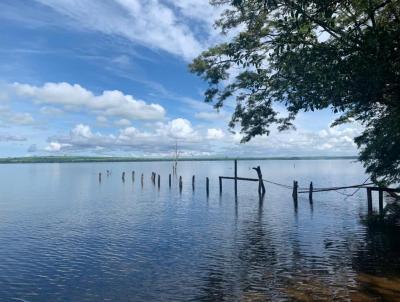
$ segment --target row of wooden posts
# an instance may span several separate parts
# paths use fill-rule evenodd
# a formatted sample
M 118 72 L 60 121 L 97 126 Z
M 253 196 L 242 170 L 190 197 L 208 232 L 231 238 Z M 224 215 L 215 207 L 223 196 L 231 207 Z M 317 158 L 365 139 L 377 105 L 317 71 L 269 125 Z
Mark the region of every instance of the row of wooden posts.
M 160 175 L 155 173 L 156 172 L 152 172 L 151 175 L 151 180 L 154 186 L 157 182 L 158 189 L 161 185 L 161 177 Z M 206 177 L 206 191 L 207 197 L 209 194 L 209 177 Z M 183 185 L 182 176 L 179 176 L 179 190 L 182 191 Z M 192 178 L 192 189 L 194 192 L 195 188 L 195 175 L 193 175 Z M 169 179 L 168 184 L 169 182 L 169 188 L 171 188 L 172 184 L 172 176 L 173 175 L 169 174 Z M 141 177 L 141 184 L 143 187 L 144 183 L 144 175 L 142 172 Z M 122 171 L 122 175 L 121 177 L 123 182 L 125 182 L 125 177 L 126 173 Z M 136 181 L 135 180 L 135 171 L 132 171 L 132 182 Z M 102 173 L 100 172 L 98 176 L 99 182 L 103 181 L 102 180 Z M 107 169 L 107 176 L 111 175 Z
M 379 212 L 383 214 L 383 192 L 394 193 L 400 193 L 400 189 L 396 189 L 366 186 L 367 184 L 358 185 L 342 187 L 322 188 L 314 189 L 313 182 L 310 182 L 309 188 L 299 188 L 298 181 L 293 181 L 293 187 L 280 184 L 265 180 L 263 178 L 260 166 L 258 166 L 253 168 L 257 173 L 258 178 L 250 178 L 238 177 L 237 172 L 237 160 L 234 160 L 234 176 L 219 176 L 219 193 L 222 194 L 222 181 L 225 179 L 234 180 L 234 190 L 235 198 L 237 198 L 237 184 L 238 180 L 243 181 L 249 181 L 258 182 L 258 191 L 260 198 L 264 197 L 266 190 L 263 182 L 271 183 L 293 189 L 292 190 L 292 197 L 296 207 L 297 205 L 299 193 L 308 193 L 309 201 L 311 205 L 313 202 L 313 192 L 337 191 L 338 189 L 359 188 L 367 188 L 368 213 L 372 213 L 372 191 L 378 191 L 379 195 Z M 159 189 L 161 184 L 160 175 L 152 171 L 151 177 L 152 183 L 156 186 L 156 180 Z M 206 176 L 206 193 L 209 197 L 209 178 Z M 182 190 L 182 176 L 179 176 L 179 182 L 178 182 L 180 193 Z M 192 177 L 192 190 L 195 191 L 195 174 Z M 173 167 L 173 175 L 177 175 L 176 163 Z M 172 185 L 172 177 L 169 173 L 169 189 Z M 144 181 L 144 176 L 142 172 L 141 177 L 141 184 L 143 187 Z M 135 181 L 135 171 L 132 171 L 132 181 Z M 125 182 L 125 172 L 122 172 L 122 181 Z M 103 174 L 99 173 L 99 183 Z M 107 176 L 111 175 L 111 171 L 107 171 Z
M 260 166 L 255 167 L 253 168 L 257 173 L 258 178 L 252 178 L 238 177 L 237 172 L 237 160 L 234 160 L 234 177 L 224 176 L 219 176 L 219 193 L 222 194 L 222 179 L 234 179 L 234 193 L 236 198 L 238 193 L 237 184 L 238 180 L 245 181 L 249 181 L 258 182 L 258 192 L 260 197 L 264 197 L 266 191 L 262 174 Z M 151 176 L 152 185 L 156 185 L 156 179 L 157 183 L 159 189 L 161 185 L 161 176 L 152 171 Z M 298 182 L 294 181 L 292 194 L 294 202 L 297 203 L 298 197 Z M 311 181 L 309 192 L 309 199 L 311 204 L 313 201 L 312 199 L 313 185 Z M 209 177 L 206 177 L 206 191 L 207 197 L 209 194 Z M 195 191 L 195 174 L 192 177 L 192 190 Z M 180 191 L 182 191 L 182 176 L 179 176 L 179 183 L 178 181 Z M 172 185 L 172 177 L 169 173 L 169 189 Z M 143 187 L 144 181 L 144 175 L 142 172 L 141 177 L 141 183 Z M 135 171 L 132 171 L 132 181 L 135 182 Z M 126 173 L 122 171 L 122 181 L 125 182 L 125 177 Z M 101 182 L 102 177 L 102 173 L 99 173 L 99 182 Z M 176 175 L 176 169 L 173 165 L 173 174 Z M 107 170 L 107 176 L 111 175 L 111 171 Z

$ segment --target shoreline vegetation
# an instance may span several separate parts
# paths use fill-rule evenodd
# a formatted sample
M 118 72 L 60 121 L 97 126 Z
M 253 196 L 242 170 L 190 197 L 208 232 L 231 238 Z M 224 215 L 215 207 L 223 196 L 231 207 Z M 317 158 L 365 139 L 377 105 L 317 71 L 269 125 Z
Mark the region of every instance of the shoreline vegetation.
M 302 156 L 280 157 L 183 157 L 176 159 L 173 157 L 104 157 L 79 156 L 36 156 L 32 157 L 16 157 L 0 158 L 0 164 L 10 164 L 33 163 L 88 163 L 111 162 L 145 162 L 168 161 L 213 161 L 242 160 L 341 160 L 345 159 L 352 160 L 358 160 L 358 156 Z

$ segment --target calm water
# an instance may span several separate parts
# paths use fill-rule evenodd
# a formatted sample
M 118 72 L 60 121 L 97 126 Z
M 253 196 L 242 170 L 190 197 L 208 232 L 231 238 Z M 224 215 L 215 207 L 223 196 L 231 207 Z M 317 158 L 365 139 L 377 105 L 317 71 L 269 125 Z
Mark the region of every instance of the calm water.
M 42 164 L 0 165 L 0 301 L 298 301 L 345 300 L 366 301 L 373 298 L 390 301 L 400 300 L 400 235 L 371 229 L 361 223 L 361 217 L 367 213 L 365 190 L 361 190 L 351 198 L 332 192 L 315 194 L 313 207 L 308 203 L 308 196 L 300 196 L 296 210 L 289 190 L 268 184 L 265 200 L 260 204 L 257 194 L 257 183 L 239 182 L 237 204 L 233 198 L 233 181 L 225 180 L 222 197 L 218 192 L 218 175 L 233 175 L 233 162 L 182 162 L 178 164 L 178 174 L 183 176 L 183 191 L 179 192 L 177 180 L 173 177 L 172 188 L 168 189 L 168 178 L 172 164 L 168 162 L 150 163 Z M 261 165 L 264 177 L 282 183 L 291 184 L 295 178 L 301 186 L 307 186 L 311 180 L 316 187 L 362 183 L 366 177 L 360 164 L 346 160 L 316 161 L 239 161 L 239 176 L 255 177 L 255 172 L 250 167 Z M 151 184 L 150 177 L 152 170 L 162 175 L 160 191 Z M 205 189 L 205 176 L 210 177 L 210 195 L 207 200 Z M 191 177 L 196 174 L 196 189 L 192 192 Z M 104 172 L 102 182 L 98 182 L 98 171 Z M 121 181 L 121 172 L 126 170 L 126 182 Z M 145 175 L 143 189 L 140 183 L 140 173 Z M 135 183 L 131 179 L 131 170 L 136 172 Z M 112 170 L 112 176 L 106 177 L 106 169 Z

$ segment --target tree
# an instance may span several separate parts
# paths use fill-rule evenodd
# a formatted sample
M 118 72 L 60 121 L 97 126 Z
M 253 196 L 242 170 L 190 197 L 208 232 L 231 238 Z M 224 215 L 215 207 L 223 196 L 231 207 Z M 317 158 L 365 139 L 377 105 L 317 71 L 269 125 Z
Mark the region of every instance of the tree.
M 216 23 L 223 33 L 231 32 L 232 38 L 205 51 L 191 63 L 190 69 L 208 82 L 208 88 L 205 92 L 205 102 L 212 102 L 217 109 L 221 108 L 227 99 L 236 98 L 236 108 L 232 116 L 230 127 L 241 126 L 241 131 L 244 135 L 242 142 L 246 142 L 257 135 L 268 135 L 273 125 L 282 131 L 293 127 L 292 123 L 299 111 L 311 111 L 329 108 L 341 115 L 332 125 L 356 121 L 363 125 L 364 132 L 354 139 L 360 150 L 360 158 L 373 180 L 389 183 L 400 182 L 400 0 L 211 0 L 212 5 L 226 5 L 227 9 Z M 285 104 L 288 116 L 281 117 L 274 108 L 273 103 Z

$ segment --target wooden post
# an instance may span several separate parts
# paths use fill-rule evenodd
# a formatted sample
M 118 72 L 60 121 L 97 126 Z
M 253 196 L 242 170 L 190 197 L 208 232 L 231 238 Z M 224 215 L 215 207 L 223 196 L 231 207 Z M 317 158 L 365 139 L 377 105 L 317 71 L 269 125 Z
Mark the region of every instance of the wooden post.
M 144 176 L 142 172 L 141 177 L 141 185 L 143 188 L 144 182 Z
M 169 174 L 169 188 L 171 188 L 171 174 Z
M 103 174 L 99 173 L 99 177 L 98 178 L 99 182 L 101 182 L 102 175 Z
M 372 214 L 372 190 L 369 188 L 367 188 L 367 196 L 368 210 L 368 214 Z
M 132 171 L 132 182 L 134 182 L 135 178 L 135 171 Z
M 237 161 L 235 158 L 234 163 L 234 178 L 235 176 L 234 183 L 234 188 L 235 198 L 237 195 Z
M 266 190 L 265 189 L 264 183 L 260 166 L 256 166 L 258 167 L 253 168 L 257 173 L 259 181 L 258 192 L 260 196 L 262 196 L 264 195 Z
M 158 188 L 160 188 L 160 175 L 158 175 Z
M 125 182 L 125 172 L 123 172 L 122 175 L 122 181 Z
M 192 190 L 195 191 L 195 175 L 193 175 L 192 178 Z
M 222 177 L 219 177 L 219 191 L 221 195 L 222 193 Z
M 310 182 L 309 193 L 309 202 L 312 203 L 313 203 L 313 184 L 314 183 Z
M 299 182 L 295 181 L 293 183 L 293 190 L 292 195 L 293 199 L 297 204 L 298 196 L 298 183 Z
M 182 190 L 182 176 L 180 176 L 179 179 L 179 189 L 181 193 Z
M 380 215 L 383 215 L 383 191 L 381 188 L 379 191 L 379 211 Z
M 207 198 L 209 195 L 209 179 L 210 178 L 206 177 L 206 190 Z

